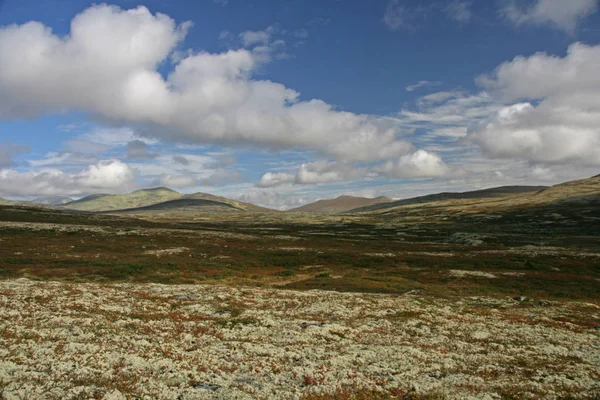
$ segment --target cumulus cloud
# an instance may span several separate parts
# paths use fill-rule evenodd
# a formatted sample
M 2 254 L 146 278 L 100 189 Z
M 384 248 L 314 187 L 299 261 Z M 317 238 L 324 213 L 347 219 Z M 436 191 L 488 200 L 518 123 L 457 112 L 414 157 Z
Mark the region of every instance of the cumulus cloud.
M 576 28 L 578 22 L 584 18 L 594 13 L 598 10 L 598 0 L 537 0 L 528 7 L 521 7 L 513 0 L 507 3 L 501 10 L 502 13 L 508 20 L 517 25 L 527 24 L 546 25 L 550 25 L 563 30 L 571 32 Z
M 266 172 L 261 178 L 260 182 L 255 186 L 259 187 L 264 188 L 279 186 L 281 185 L 294 183 L 295 179 L 295 174 L 287 173 L 283 172 L 279 173 Z
M 37 171 L 20 172 L 12 169 L 0 170 L 0 195 L 9 196 L 26 197 L 48 195 L 64 195 L 75 196 L 93 193 L 104 190 L 115 191 L 125 190 L 133 186 L 135 175 L 131 168 L 126 164 L 118 160 L 106 160 L 90 166 L 85 170 L 73 173 L 69 173 L 55 169 L 44 169 Z
M 286 172 L 275 173 L 269 172 L 263 175 L 260 181 L 255 186 L 265 188 L 292 184 L 297 185 L 307 185 L 324 184 L 356 180 L 368 177 L 388 177 L 405 179 L 410 178 L 432 178 L 445 176 L 453 172 L 451 168 L 447 166 L 440 156 L 434 153 L 423 150 L 419 150 L 411 154 L 403 156 L 396 159 L 370 166 L 358 167 L 353 164 L 322 160 L 302 164 L 294 174 Z
M 304 185 L 324 184 L 329 183 L 341 182 L 365 177 L 368 173 L 367 168 L 356 167 L 350 164 L 324 160 L 319 160 L 314 162 L 301 164 L 294 174 L 285 172 L 277 173 L 267 173 L 263 175 L 260 181 L 256 186 L 259 187 L 273 187 L 287 184 Z
M 143 6 L 127 11 L 114 6 L 97 5 L 87 9 L 72 20 L 69 36 L 59 37 L 41 23 L 33 22 L 0 28 L 0 118 L 29 117 L 47 113 L 75 110 L 91 112 L 109 120 L 145 125 L 144 136 L 159 139 L 193 143 L 210 142 L 245 144 L 273 148 L 300 148 L 311 149 L 343 161 L 371 161 L 402 156 L 412 149 L 411 144 L 399 139 L 397 128 L 381 118 L 340 111 L 320 100 L 300 101 L 298 92 L 277 83 L 253 78 L 254 72 L 270 59 L 271 53 L 254 49 L 239 49 L 217 54 L 204 52 L 191 53 L 177 59 L 172 72 L 165 78 L 158 72 L 158 66 L 172 55 L 190 27 L 190 23 L 177 24 L 165 14 L 153 14 Z M 244 38 L 247 42 L 261 44 L 261 36 L 246 34 Z
M 397 178 L 411 178 L 434 177 L 441 177 L 449 174 L 450 169 L 443 161 L 439 155 L 422 150 L 419 150 L 411 155 L 402 156 L 397 161 L 389 161 L 380 166 L 376 167 L 375 171 L 381 174 Z
M 501 65 L 491 74 L 480 78 L 479 83 L 492 93 L 505 101 L 514 102 L 501 109 L 489 118 L 470 130 L 469 137 L 492 156 L 520 158 L 535 162 L 558 163 L 580 165 L 600 165 L 600 79 L 597 69 L 600 64 L 600 46 L 589 46 L 577 43 L 570 46 L 566 56 L 561 58 L 543 53 L 535 54 L 529 57 L 518 57 Z
M 261 31 L 245 31 L 239 34 L 239 36 L 243 43 L 244 47 L 251 47 L 257 45 L 268 45 L 271 41 L 273 34 L 277 32 L 277 27 L 271 26 L 266 29 Z
M 306 163 L 301 165 L 296 174 L 296 178 L 295 183 L 300 184 L 315 184 L 339 182 L 366 177 L 368 172 L 366 168 L 358 168 L 350 164 L 349 164 L 319 160 L 311 163 Z

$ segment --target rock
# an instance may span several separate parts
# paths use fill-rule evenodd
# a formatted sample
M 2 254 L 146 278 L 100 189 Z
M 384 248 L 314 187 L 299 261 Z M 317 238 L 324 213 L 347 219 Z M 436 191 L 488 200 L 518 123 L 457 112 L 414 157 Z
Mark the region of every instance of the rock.
M 446 373 L 438 370 L 439 371 L 434 371 L 429 373 L 428 376 L 432 378 L 438 379 L 442 379 L 446 377 L 447 375 Z
M 524 296 L 516 296 L 518 297 L 514 297 L 513 300 L 515 300 L 519 302 L 522 302 L 528 299 Z
M 325 324 L 323 323 L 302 323 L 298 325 L 304 329 L 308 328 L 309 327 L 321 327 Z
M 448 241 L 451 243 L 463 244 L 473 246 L 478 246 L 483 244 L 486 237 L 482 235 L 471 233 L 457 232 L 450 236 Z
M 191 385 L 193 388 L 201 390 L 216 391 L 222 388 L 222 386 L 215 384 L 206 383 L 198 382 L 199 383 L 194 383 Z

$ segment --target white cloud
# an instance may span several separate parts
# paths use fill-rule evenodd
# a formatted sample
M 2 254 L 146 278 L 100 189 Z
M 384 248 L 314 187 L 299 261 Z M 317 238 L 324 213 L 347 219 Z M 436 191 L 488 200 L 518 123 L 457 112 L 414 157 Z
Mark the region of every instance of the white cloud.
M 536 0 L 533 4 L 528 7 L 521 7 L 513 0 L 511 0 L 500 10 L 508 20 L 517 25 L 527 24 L 528 23 L 538 25 L 551 25 L 563 30 L 571 32 L 575 29 L 579 21 L 594 13 L 598 10 L 598 0 Z
M 375 168 L 375 171 L 381 174 L 397 178 L 411 178 L 434 177 L 440 177 L 450 174 L 450 169 L 443 161 L 439 155 L 422 150 L 419 150 L 411 155 L 402 156 L 397 161 L 389 161 L 380 166 Z
M 261 178 L 260 182 L 255 186 L 265 188 L 278 186 L 286 184 L 290 184 L 295 182 L 295 175 L 293 174 L 282 172 L 278 173 L 266 172 Z
M 316 184 L 331 183 L 363 178 L 367 175 L 367 169 L 354 167 L 353 165 L 341 163 L 320 160 L 310 163 L 306 163 L 301 165 L 296 174 L 295 184 Z
M 495 157 L 518 158 L 539 162 L 574 164 L 595 164 L 600 165 L 600 132 L 599 128 L 578 126 L 574 124 L 570 126 L 557 121 L 556 115 L 546 114 L 544 110 L 536 109 L 531 103 L 519 103 L 502 109 L 481 128 L 471 133 L 470 138 L 480 145 L 483 149 Z
M 306 185 L 327 184 L 341 182 L 354 181 L 368 177 L 388 177 L 404 179 L 411 178 L 440 177 L 449 175 L 455 171 L 444 163 L 441 157 L 434 153 L 422 150 L 418 150 L 412 154 L 402 156 L 396 159 L 370 166 L 359 167 L 353 164 L 322 160 L 301 164 L 294 174 L 286 172 L 277 173 L 269 172 L 263 175 L 260 181 L 255 186 L 265 188 L 286 185 Z
M 324 160 L 318 160 L 313 162 L 301 164 L 294 174 L 285 172 L 277 173 L 269 172 L 263 175 L 260 181 L 256 186 L 259 187 L 274 187 L 288 184 L 301 185 L 306 185 L 325 184 L 353 180 L 363 178 L 368 175 L 368 169 L 350 164 Z
M 600 64 L 600 46 L 589 46 L 577 43 L 570 46 L 566 56 L 562 58 L 541 53 L 528 57 L 518 57 L 501 65 L 491 74 L 480 78 L 478 82 L 495 95 L 508 102 L 513 102 L 470 130 L 469 137 L 493 157 L 520 158 L 535 162 L 555 163 L 579 165 L 600 165 L 600 75 L 597 71 Z
M 410 143 L 397 139 L 397 129 L 382 118 L 340 111 L 320 100 L 298 101 L 299 93 L 271 81 L 253 79 L 253 75 L 262 64 L 269 61 L 272 53 L 257 46 L 253 50 L 239 49 L 217 54 L 202 52 L 183 56 L 165 80 L 157 70 L 158 65 L 169 57 L 183 38 L 190 24 L 177 25 L 168 16 L 161 14 L 152 15 L 144 6 L 125 11 L 115 7 L 100 5 L 87 9 L 72 20 L 70 36 L 58 37 L 48 27 L 36 22 L 0 28 L 0 117 L 11 118 L 74 110 L 92 112 L 110 120 L 144 125 L 143 136 L 157 139 L 194 143 L 211 142 L 243 144 L 273 148 L 299 148 L 312 149 L 343 161 L 370 161 L 401 156 L 412 150 Z
M 266 29 L 261 31 L 245 31 L 239 34 L 239 36 L 243 43 L 244 47 L 252 47 L 258 45 L 266 45 L 270 43 L 272 35 L 277 32 L 277 28 L 271 26 Z
M 126 127 L 120 128 L 97 128 L 89 132 L 77 136 L 77 140 L 93 142 L 110 147 L 115 147 L 124 146 L 133 141 L 141 141 L 148 145 L 156 144 L 158 142 L 152 139 L 146 138 L 136 133 L 133 129 Z
M 429 87 L 439 85 L 439 82 L 433 82 L 425 80 L 422 80 L 414 84 L 410 85 L 406 87 L 406 91 L 412 92 L 420 88 L 425 87 Z
M 421 97 L 417 102 L 418 110 L 403 109 L 397 114 L 398 122 L 404 126 L 423 127 L 428 129 L 446 127 L 465 127 L 488 117 L 502 106 L 502 103 L 491 97 L 487 92 L 482 92 L 475 94 L 471 94 L 459 92 L 437 92 Z
M 20 172 L 12 169 L 0 170 L 0 194 L 7 196 L 27 197 L 45 195 L 64 195 L 75 196 L 93 193 L 104 190 L 115 191 L 121 191 L 133 187 L 134 173 L 128 165 L 117 160 L 102 161 L 95 165 L 91 165 L 86 169 L 80 172 L 70 173 L 55 169 L 44 169 L 37 171 Z

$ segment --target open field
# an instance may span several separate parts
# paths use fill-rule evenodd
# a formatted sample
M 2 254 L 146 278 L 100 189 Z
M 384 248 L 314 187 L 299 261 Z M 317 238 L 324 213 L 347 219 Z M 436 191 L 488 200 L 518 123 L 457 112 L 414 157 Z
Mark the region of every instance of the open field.
M 111 215 L 66 212 L 39 208 L 0 206 L 0 384 L 4 398 L 144 398 L 437 399 L 599 399 L 600 391 L 600 203 L 595 198 L 571 204 L 545 203 L 533 208 L 482 209 L 476 200 L 476 207 L 423 205 L 408 207 L 388 213 L 321 215 L 294 213 L 205 212 L 188 216 L 143 210 Z
M 269 398 L 302 399 L 351 398 L 354 393 L 360 398 L 437 399 L 519 399 L 526 398 L 597 399 L 600 388 L 600 347 L 597 328 L 600 306 L 587 302 L 560 301 L 543 304 L 488 297 L 443 299 L 422 295 L 401 295 L 357 294 L 315 291 L 303 292 L 216 285 L 93 284 L 38 282 L 21 279 L 0 282 L 0 377 L 5 399 L 58 398 L 238 399 Z

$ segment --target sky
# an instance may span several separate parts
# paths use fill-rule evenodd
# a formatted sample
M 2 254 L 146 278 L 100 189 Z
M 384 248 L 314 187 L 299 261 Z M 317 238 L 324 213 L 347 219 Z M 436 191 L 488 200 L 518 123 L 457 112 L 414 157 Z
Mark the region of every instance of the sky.
M 80 197 L 95 193 L 124 193 L 143 188 L 165 186 L 184 193 L 207 192 L 278 209 L 290 209 L 316 200 L 346 195 L 401 198 L 445 191 L 462 191 L 507 185 L 549 185 L 600 174 L 600 0 L 194 0 L 124 0 L 101 4 L 80 0 L 0 0 L 0 198 L 29 199 L 46 196 Z

